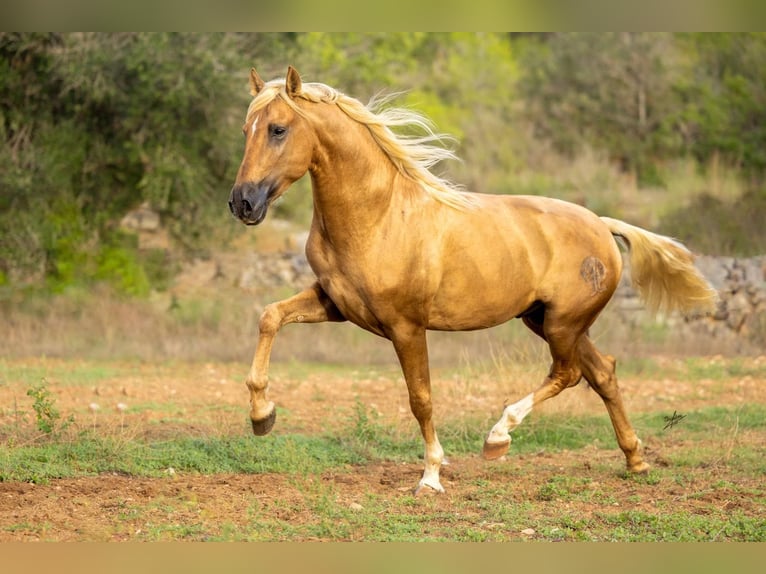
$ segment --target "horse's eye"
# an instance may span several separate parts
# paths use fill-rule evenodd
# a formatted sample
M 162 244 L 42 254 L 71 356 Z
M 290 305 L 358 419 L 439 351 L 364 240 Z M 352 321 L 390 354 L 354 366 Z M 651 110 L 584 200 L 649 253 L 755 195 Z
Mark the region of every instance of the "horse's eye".
M 269 133 L 272 138 L 277 139 L 282 139 L 287 132 L 287 128 L 283 126 L 275 125 L 269 125 Z

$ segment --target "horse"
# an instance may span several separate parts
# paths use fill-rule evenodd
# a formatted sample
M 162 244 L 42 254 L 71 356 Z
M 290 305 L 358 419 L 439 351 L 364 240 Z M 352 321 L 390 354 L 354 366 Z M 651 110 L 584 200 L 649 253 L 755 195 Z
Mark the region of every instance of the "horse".
M 259 436 L 271 432 L 277 412 L 267 393 L 270 355 L 277 332 L 286 324 L 348 321 L 391 342 L 406 381 L 410 406 L 425 443 L 424 472 L 414 492 L 445 492 L 439 478 L 444 452 L 434 427 L 426 331 L 462 331 L 489 328 L 517 318 L 548 344 L 552 361 L 549 372 L 537 390 L 506 406 L 484 441 L 483 457 L 491 461 L 507 454 L 512 432 L 537 405 L 585 379 L 604 402 L 630 473 L 648 472 L 638 438 L 628 418 L 617 383 L 615 358 L 600 352 L 588 336 L 589 328 L 614 294 L 624 268 L 619 243 L 627 250 L 632 283 L 652 311 L 711 312 L 718 295 L 694 265 L 694 256 L 682 243 L 615 219 L 598 216 L 586 208 L 554 198 L 472 193 L 432 172 L 436 163 L 457 157 L 424 114 L 390 105 L 390 98 L 375 98 L 367 105 L 325 84 L 305 82 L 291 65 L 284 78 L 264 82 L 253 67 L 250 71 L 250 102 L 243 127 L 244 155 L 227 203 L 232 214 L 247 226 L 262 223 L 270 206 L 299 178 L 310 173 L 314 211 L 305 253 L 317 281 L 296 295 L 265 306 L 258 323 L 258 340 L 246 382 L 250 397 L 252 431 Z

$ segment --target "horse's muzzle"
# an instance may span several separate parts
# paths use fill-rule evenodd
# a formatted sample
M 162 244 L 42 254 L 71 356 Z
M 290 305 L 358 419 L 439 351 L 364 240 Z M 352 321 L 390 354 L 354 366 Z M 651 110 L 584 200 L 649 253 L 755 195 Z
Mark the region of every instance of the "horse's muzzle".
M 273 191 L 273 187 L 269 184 L 265 182 L 256 183 L 246 182 L 248 183 L 238 184 L 232 188 L 228 204 L 232 214 L 248 225 L 256 225 L 262 222 L 267 213 Z

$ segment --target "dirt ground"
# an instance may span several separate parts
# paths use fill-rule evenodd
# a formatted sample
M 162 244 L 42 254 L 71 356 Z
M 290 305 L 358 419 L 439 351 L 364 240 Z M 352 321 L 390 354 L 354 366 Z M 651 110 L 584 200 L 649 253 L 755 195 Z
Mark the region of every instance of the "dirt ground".
M 150 502 L 165 499 L 194 500 L 185 511 L 177 508 L 172 519 L 180 524 L 202 520 L 210 526 L 245 523 L 245 500 L 283 500 L 291 521 L 304 519 L 289 501 L 299 501 L 303 495 L 293 476 L 275 474 L 207 475 L 176 473 L 164 478 L 142 478 L 114 475 L 54 480 L 42 485 L 0 481 L 0 541 L 52 540 L 63 541 L 142 539 L 142 520 L 162 519 L 167 510 L 158 504 L 152 511 Z M 10 373 L 32 369 L 44 375 L 62 413 L 74 413 L 79 424 L 100 432 L 130 432 L 131 436 L 153 439 L 174 436 L 235 435 L 246 432 L 247 393 L 242 382 L 247 365 L 205 364 L 195 365 L 109 364 L 93 367 L 75 362 L 51 360 L 7 361 L 4 366 Z M 688 506 L 691 513 L 701 503 L 675 484 L 628 483 L 620 476 L 623 460 L 616 443 L 613 449 L 589 447 L 572 452 L 515 455 L 512 449 L 505 461 L 487 463 L 477 454 L 452 458 L 441 474 L 447 494 L 433 496 L 427 508 L 412 507 L 410 511 L 434 513 L 434 506 L 447 512 L 459 501 L 481 496 L 480 479 L 503 482 L 511 472 L 515 479 L 508 487 L 509 502 L 529 500 L 544 481 L 553 476 L 588 476 L 589 469 L 605 465 L 612 470 L 590 476 L 599 489 L 613 490 L 620 501 L 632 495 L 651 508 L 659 501 Z M 395 370 L 301 373 L 275 368 L 271 389 L 280 411 L 274 433 L 319 433 L 347 424 L 358 402 L 379 413 L 381 421 L 411 430 L 415 424 L 408 408 L 406 388 Z M 621 387 L 629 412 L 683 412 L 700 407 L 766 403 L 766 380 L 746 376 L 695 380 L 634 377 L 622 378 Z M 496 419 L 506 398 L 520 397 L 537 383 L 536 372 L 519 372 L 515 380 L 498 383 L 491 375 L 434 377 L 435 421 L 462 416 Z M 350 472 L 330 472 L 306 479 L 333 486 L 338 502 L 350 508 L 360 508 L 369 492 L 390 499 L 409 495 L 422 474 L 422 464 L 385 462 L 362 466 Z M 543 405 L 542 412 L 592 413 L 605 414 L 602 402 L 582 384 Z M 725 511 L 741 509 L 749 513 L 763 513 L 754 501 L 734 490 L 714 489 L 704 503 Z M 17 405 L 2 411 L 5 425 L 21 411 L 31 412 L 22 386 L 9 379 L 0 386 L 0 406 Z M 667 465 L 668 448 L 650 443 L 644 445 L 647 460 L 655 467 Z M 139 522 L 120 515 L 126 502 L 148 507 Z M 595 510 L 586 502 L 566 503 L 579 505 L 583 517 Z M 752 486 L 762 488 L 763 477 L 752 477 Z M 43 524 L 39 529 L 13 526 Z

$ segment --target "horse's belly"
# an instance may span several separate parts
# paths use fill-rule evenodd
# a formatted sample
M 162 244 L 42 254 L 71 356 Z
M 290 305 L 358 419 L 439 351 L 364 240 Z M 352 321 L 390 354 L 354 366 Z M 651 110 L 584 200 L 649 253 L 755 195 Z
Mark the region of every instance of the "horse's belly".
M 521 314 L 533 304 L 536 296 L 533 283 L 529 282 L 529 274 L 525 275 L 515 272 L 505 272 L 495 269 L 492 273 L 486 270 L 473 272 L 469 270 L 458 275 L 446 275 L 430 306 L 428 322 L 428 328 L 436 330 L 473 330 L 487 328 L 501 324 Z

